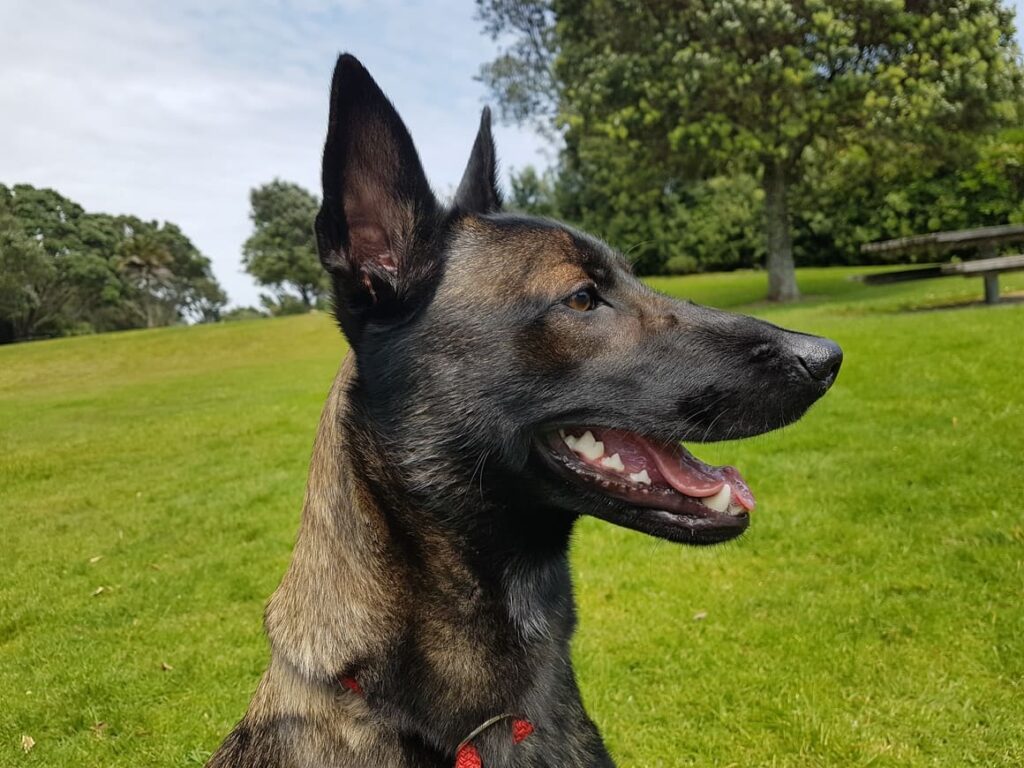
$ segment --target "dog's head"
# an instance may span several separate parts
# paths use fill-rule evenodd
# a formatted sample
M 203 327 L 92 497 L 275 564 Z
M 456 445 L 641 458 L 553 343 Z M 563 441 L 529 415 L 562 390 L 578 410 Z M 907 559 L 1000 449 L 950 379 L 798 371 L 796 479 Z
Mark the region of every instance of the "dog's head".
M 363 427 L 360 450 L 374 455 L 362 468 L 382 486 L 397 487 L 420 506 L 474 529 L 566 528 L 583 513 L 677 542 L 712 543 L 735 537 L 745 529 L 755 500 L 736 469 L 706 465 L 680 445 L 680 441 L 717 441 L 763 433 L 797 420 L 834 382 L 843 354 L 833 342 L 659 295 L 634 276 L 622 255 L 598 240 L 557 222 L 502 213 L 489 115 L 485 111 L 465 174 L 451 205 L 442 204 L 431 191 L 408 132 L 397 113 L 360 63 L 347 54 L 339 59 L 332 86 L 330 121 L 323 162 L 323 204 L 316 223 L 320 256 L 333 281 L 337 318 L 356 355 L 357 371 L 351 394 L 352 417 Z

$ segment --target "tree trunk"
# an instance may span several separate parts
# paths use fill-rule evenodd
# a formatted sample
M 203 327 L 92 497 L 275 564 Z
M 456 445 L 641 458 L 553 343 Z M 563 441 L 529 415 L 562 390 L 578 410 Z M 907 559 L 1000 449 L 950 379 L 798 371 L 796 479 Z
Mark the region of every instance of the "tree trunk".
M 765 234 L 766 238 L 768 279 L 769 285 L 768 300 L 783 302 L 797 300 L 800 296 L 796 281 L 787 197 L 787 182 L 784 170 L 778 161 L 767 161 L 764 166 L 763 181 L 763 188 L 765 195 Z

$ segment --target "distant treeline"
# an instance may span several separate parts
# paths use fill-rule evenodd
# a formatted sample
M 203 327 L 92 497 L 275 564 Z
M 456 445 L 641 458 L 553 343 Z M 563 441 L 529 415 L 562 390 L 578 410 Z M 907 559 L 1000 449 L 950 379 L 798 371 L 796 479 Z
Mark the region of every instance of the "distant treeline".
M 329 309 L 329 286 L 319 261 L 312 226 L 320 200 L 295 183 L 275 180 L 250 191 L 252 233 L 243 246 L 241 265 L 265 289 L 259 308 L 240 307 L 224 312 L 226 296 L 211 272 L 210 263 L 176 225 L 89 212 L 51 189 L 0 185 L 0 342 L 194 322 L 244 319 Z M 881 143 L 847 147 L 833 156 L 812 156 L 801 183 L 791 192 L 795 261 L 805 267 L 875 263 L 885 255 L 860 253 L 865 242 L 926 232 L 1024 221 L 1024 128 L 976 136 L 953 153 L 937 154 L 919 146 Z M 531 166 L 512 174 L 508 208 L 565 219 L 602 234 L 629 256 L 639 274 L 687 273 L 761 267 L 765 259 L 763 224 L 764 195 L 758 179 L 749 174 L 722 175 L 650 189 L 649 194 L 621 195 L 608 199 L 565 163 L 540 174 Z
M 39 189 L 28 185 L 0 186 L 0 343 L 45 337 L 218 320 L 227 298 L 211 272 L 210 262 L 175 224 L 142 221 L 134 216 L 116 216 L 89 212 L 52 189 Z

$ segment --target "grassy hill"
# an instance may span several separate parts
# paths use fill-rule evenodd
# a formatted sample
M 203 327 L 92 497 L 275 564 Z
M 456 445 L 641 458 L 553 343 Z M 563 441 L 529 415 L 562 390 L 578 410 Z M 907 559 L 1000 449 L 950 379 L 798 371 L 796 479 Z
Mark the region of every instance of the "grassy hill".
M 981 295 L 980 280 L 942 280 L 869 289 L 845 279 L 852 270 L 808 270 L 800 275 L 808 300 L 786 309 L 759 304 L 764 275 L 749 273 L 652 280 L 662 290 L 720 306 L 738 307 L 789 327 L 830 335 L 844 346 L 847 361 L 834 391 L 793 428 L 754 440 L 697 449 L 702 459 L 739 465 L 760 499 L 750 532 L 738 542 L 703 552 L 677 547 L 590 520 L 581 525 L 573 551 L 581 625 L 575 652 L 585 700 L 622 766 L 1015 766 L 1024 764 L 1024 479 L 1024 305 L 909 312 Z M 345 346 L 328 316 L 314 316 L 86 337 L 0 348 L 0 765 L 132 766 L 201 764 L 242 712 L 268 656 L 260 625 L 263 606 L 285 568 L 298 521 L 306 468 L 319 410 Z M 1003 280 L 1007 290 L 1024 290 L 1024 275 Z M 27 755 L 20 746 L 23 734 L 37 742 Z

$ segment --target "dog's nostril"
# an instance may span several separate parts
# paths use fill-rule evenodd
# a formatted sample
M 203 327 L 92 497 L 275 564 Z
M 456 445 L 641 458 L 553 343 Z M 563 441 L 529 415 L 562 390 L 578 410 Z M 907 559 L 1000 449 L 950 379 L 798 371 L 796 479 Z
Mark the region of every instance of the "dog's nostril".
M 829 339 L 818 338 L 811 340 L 805 340 L 797 351 L 797 359 L 811 377 L 830 386 L 838 375 L 843 359 L 843 353 L 840 347 Z

